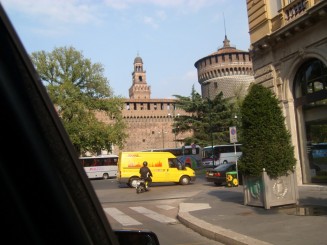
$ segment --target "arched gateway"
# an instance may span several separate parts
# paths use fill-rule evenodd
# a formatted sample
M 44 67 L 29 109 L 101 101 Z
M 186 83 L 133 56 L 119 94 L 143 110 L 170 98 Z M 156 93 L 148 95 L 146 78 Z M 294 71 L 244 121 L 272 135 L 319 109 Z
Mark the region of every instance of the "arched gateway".
M 305 182 L 313 182 L 317 183 L 325 181 L 324 175 L 327 175 L 327 66 L 320 60 L 316 58 L 309 58 L 304 61 L 297 70 L 294 78 L 293 87 L 293 91 L 294 103 L 296 114 L 297 123 L 300 159 L 302 170 L 302 175 Z

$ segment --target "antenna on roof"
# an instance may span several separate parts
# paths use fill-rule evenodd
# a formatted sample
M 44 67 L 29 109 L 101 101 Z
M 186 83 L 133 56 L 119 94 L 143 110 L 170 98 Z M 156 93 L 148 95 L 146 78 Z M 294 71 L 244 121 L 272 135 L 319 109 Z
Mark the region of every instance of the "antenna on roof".
M 225 38 L 223 42 L 224 44 L 224 46 L 222 47 L 226 48 L 230 47 L 230 42 L 227 37 L 226 31 L 226 27 L 224 14 L 223 12 L 224 26 L 225 34 Z
M 224 25 L 225 37 L 227 36 L 226 31 L 226 27 L 224 14 L 223 12 Z

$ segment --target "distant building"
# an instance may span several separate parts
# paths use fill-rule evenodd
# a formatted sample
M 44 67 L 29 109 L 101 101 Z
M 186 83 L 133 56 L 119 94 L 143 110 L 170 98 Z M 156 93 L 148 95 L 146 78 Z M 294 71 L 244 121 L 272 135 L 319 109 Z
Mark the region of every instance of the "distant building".
M 249 52 L 235 49 L 237 48 L 230 45 L 230 42 L 225 34 L 225 38 L 223 42 L 224 45 L 215 52 L 196 61 L 194 65 L 197 69 L 198 77 L 198 81 L 201 86 L 202 97 L 212 99 L 222 91 L 224 98 L 234 97 L 238 95 L 242 96 L 246 95 L 250 83 L 254 81 L 252 63 Z
M 255 82 L 271 89 L 278 97 L 285 116 L 285 122 L 291 134 L 297 163 L 296 169 L 298 183 L 302 184 L 323 181 L 317 175 L 327 170 L 327 150 L 326 146 L 327 138 L 327 0 L 247 0 L 247 9 L 252 50 L 252 57 Z M 324 153 L 324 157 L 317 156 L 317 151 Z
M 134 60 L 134 70 L 132 73 L 132 84 L 129 90 L 129 99 L 125 99 L 124 107 L 122 113 L 124 120 L 127 124 L 127 132 L 129 136 L 123 149 L 114 148 L 113 153 L 119 153 L 119 151 L 139 151 L 149 149 L 168 148 L 181 147 L 185 144 L 181 141 L 187 136 L 191 136 L 192 132 L 188 132 L 183 134 L 173 134 L 173 122 L 175 117 L 186 114 L 185 111 L 175 107 L 175 99 L 165 99 L 163 98 L 151 99 L 151 88 L 147 83 L 146 72 L 143 68 L 143 59 L 138 55 Z

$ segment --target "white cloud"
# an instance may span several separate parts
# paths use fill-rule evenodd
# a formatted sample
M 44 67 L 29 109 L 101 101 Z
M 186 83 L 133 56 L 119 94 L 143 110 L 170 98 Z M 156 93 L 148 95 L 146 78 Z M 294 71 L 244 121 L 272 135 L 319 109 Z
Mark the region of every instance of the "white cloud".
M 152 17 L 146 16 L 143 17 L 143 22 L 148 25 L 152 26 L 153 28 L 157 29 L 159 26 Z
M 129 1 L 119 0 L 104 0 L 104 3 L 108 6 L 114 9 L 121 10 L 126 9 L 128 8 L 130 4 L 129 5 Z
M 204 7 L 209 6 L 218 1 L 223 2 L 227 0 L 104 0 L 106 4 L 112 8 L 119 9 L 124 9 L 132 7 L 130 6 L 141 5 L 146 5 L 150 6 L 150 5 L 159 7 L 164 8 L 182 8 L 185 12 L 192 11 L 196 11 Z
M 197 70 L 195 68 L 192 70 L 188 71 L 183 75 L 183 79 L 189 81 L 197 81 L 198 77 L 197 79 Z
M 57 1 L 49 0 L 1 0 L 5 8 L 10 8 L 14 9 L 18 12 L 22 12 L 24 15 L 39 19 L 39 21 L 44 22 L 52 22 L 80 24 L 91 23 L 99 23 L 100 19 L 97 17 L 98 13 L 98 8 L 96 3 L 95 5 L 92 1 L 74 0 L 55 0 Z
M 167 18 L 165 11 L 159 10 L 161 11 L 157 11 L 154 15 L 154 17 L 146 16 L 143 17 L 143 23 L 146 23 L 144 24 L 149 25 L 155 29 L 157 29 L 159 28 L 159 24 Z
M 156 12 L 156 16 L 161 20 L 165 20 L 167 17 L 166 13 L 164 13 L 166 12 L 161 10 Z

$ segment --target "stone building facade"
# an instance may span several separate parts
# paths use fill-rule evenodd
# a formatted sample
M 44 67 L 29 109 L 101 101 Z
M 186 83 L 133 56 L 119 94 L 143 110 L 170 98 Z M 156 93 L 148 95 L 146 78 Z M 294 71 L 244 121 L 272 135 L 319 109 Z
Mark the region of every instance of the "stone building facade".
M 202 97 L 212 99 L 221 92 L 223 92 L 224 99 L 237 96 L 245 96 L 250 83 L 254 81 L 251 57 L 250 56 L 249 52 L 236 49 L 236 47 L 231 46 L 226 34 L 223 43 L 223 47 L 218 49 L 217 51 L 196 61 L 194 65 L 197 68 L 198 80 L 201 86 Z
M 124 106 L 122 113 L 124 120 L 127 124 L 127 130 L 128 138 L 123 149 L 120 149 L 114 146 L 113 149 L 113 153 L 117 154 L 121 151 L 138 151 L 150 149 L 170 148 L 181 147 L 185 144 L 181 141 L 187 136 L 191 136 L 192 132 L 189 132 L 181 134 L 174 134 L 173 127 L 174 118 L 186 114 L 185 111 L 175 107 L 175 99 L 151 99 L 151 88 L 147 83 L 146 72 L 143 67 L 143 59 L 138 55 L 134 60 L 134 70 L 132 73 L 132 84 L 129 90 L 129 99 L 125 99 Z
M 291 134 L 297 161 L 297 180 L 299 184 L 319 182 L 318 173 L 327 170 L 327 150 L 320 151 L 325 157 L 317 155 L 319 151 L 313 150 L 319 147 L 325 147 L 327 140 L 327 41 L 327 0 L 247 0 L 247 8 L 250 36 L 252 48 L 252 57 L 255 82 L 271 89 L 278 97 L 285 116 L 286 125 Z

